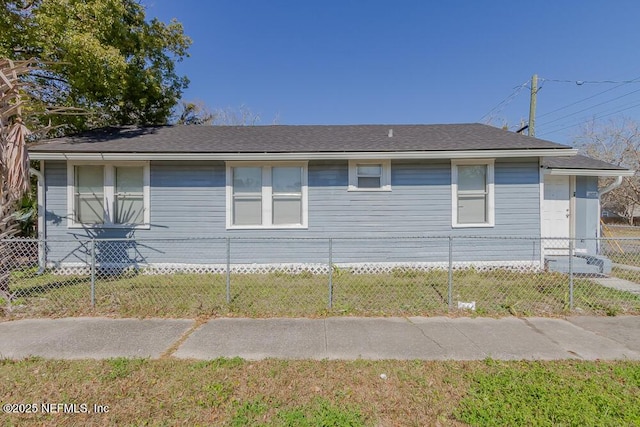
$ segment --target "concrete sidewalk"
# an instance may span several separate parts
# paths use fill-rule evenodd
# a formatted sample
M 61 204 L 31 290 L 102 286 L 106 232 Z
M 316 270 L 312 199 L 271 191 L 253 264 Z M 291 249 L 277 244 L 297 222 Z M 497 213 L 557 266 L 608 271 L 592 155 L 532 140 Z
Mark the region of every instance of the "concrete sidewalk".
M 409 359 L 432 360 L 480 360 L 488 357 L 504 360 L 550 360 L 559 359 L 612 360 L 621 359 L 640 360 L 640 316 L 598 317 L 577 316 L 565 318 L 448 318 L 444 317 L 376 318 L 337 317 L 322 319 L 241 319 L 231 318 L 213 319 L 199 326 L 193 320 L 80 318 L 19 320 L 0 323 L 0 357 L 16 359 L 32 356 L 56 359 L 68 359 L 125 357 L 203 359 L 238 356 L 247 359 L 281 358 L 286 359 Z

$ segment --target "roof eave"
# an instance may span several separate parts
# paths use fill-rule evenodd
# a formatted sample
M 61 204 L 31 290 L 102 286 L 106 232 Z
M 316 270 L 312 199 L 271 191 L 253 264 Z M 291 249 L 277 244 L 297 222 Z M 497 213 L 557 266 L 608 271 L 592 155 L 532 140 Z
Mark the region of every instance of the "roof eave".
M 630 170 L 623 170 L 601 169 L 578 169 L 556 168 L 549 168 L 547 173 L 551 175 L 572 176 L 589 176 L 612 177 L 616 177 L 620 176 L 627 177 L 634 176 L 636 171 Z
M 550 148 L 546 149 L 518 149 L 496 150 L 465 150 L 443 151 L 408 151 L 386 152 L 375 151 L 365 152 L 298 152 L 276 153 L 173 153 L 167 152 L 145 153 L 103 153 L 38 151 L 30 152 L 30 159 L 35 160 L 118 161 L 151 160 L 217 160 L 221 161 L 242 160 L 258 161 L 293 160 L 370 159 L 452 159 L 475 158 L 502 158 L 525 157 L 563 157 L 577 155 L 577 149 L 563 148 L 559 149 Z

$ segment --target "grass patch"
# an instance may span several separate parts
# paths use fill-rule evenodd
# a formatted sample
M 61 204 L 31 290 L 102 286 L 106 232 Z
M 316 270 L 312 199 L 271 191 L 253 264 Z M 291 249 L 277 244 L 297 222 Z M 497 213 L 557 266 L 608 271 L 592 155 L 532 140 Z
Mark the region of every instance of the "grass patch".
M 122 357 L 110 359 L 106 362 L 110 369 L 104 378 L 112 380 L 123 378 L 125 378 L 129 376 L 138 369 L 143 366 L 146 360 L 142 359 L 131 359 Z
M 364 418 L 358 409 L 347 407 L 343 405 L 335 405 L 325 398 L 316 398 L 309 404 L 278 412 L 276 424 L 284 426 L 293 427 L 335 426 L 354 427 L 365 426 Z
M 498 362 L 490 360 L 477 362 L 371 361 L 292 361 L 270 360 L 251 362 L 236 358 L 197 362 L 171 359 L 153 360 L 54 361 L 34 358 L 18 361 L 0 360 L 0 394 L 2 402 L 65 403 L 108 405 L 108 413 L 66 414 L 2 414 L 5 425 L 127 425 L 318 426 L 435 425 L 638 425 L 640 421 L 640 362 Z
M 471 384 L 468 393 L 454 413 L 460 420 L 476 426 L 507 426 L 524 425 L 553 426 L 557 425 L 584 426 L 640 425 L 640 376 L 640 370 L 638 364 L 618 365 L 583 363 L 565 363 L 560 370 L 556 364 L 540 363 L 506 363 L 487 361 L 487 368 L 482 372 L 469 374 Z
M 640 296 L 626 292 L 601 286 L 593 286 L 593 282 L 587 282 L 580 280 L 574 283 L 574 307 L 585 313 L 600 315 L 612 316 L 624 314 L 636 314 L 640 313 Z
M 613 267 L 611 275 L 615 277 L 630 281 L 630 282 L 639 283 L 640 285 L 640 271 L 635 271 L 621 268 L 617 267 Z
M 604 233 L 605 240 L 600 241 L 603 254 L 609 258 L 612 262 L 632 266 L 640 267 L 640 227 L 633 227 L 628 226 L 624 227 L 606 227 Z
M 433 315 L 450 314 L 448 303 L 449 276 L 447 271 L 438 270 L 424 271 L 396 269 L 388 273 L 372 274 L 355 274 L 343 269 L 332 272 L 332 308 L 328 309 L 329 297 L 329 275 L 272 273 L 268 274 L 234 274 L 230 276 L 229 300 L 227 304 L 227 283 L 225 274 L 190 274 L 148 275 L 129 272 L 123 274 L 97 277 L 94 292 L 95 306 L 91 305 L 91 280 L 89 276 L 61 276 L 48 273 L 39 275 L 17 272 L 11 276 L 11 286 L 14 293 L 14 317 L 94 315 L 111 315 L 127 317 L 190 317 L 235 316 L 252 317 L 349 315 L 380 316 Z M 505 270 L 478 271 L 469 269 L 454 271 L 452 300 L 455 314 L 458 301 L 476 301 L 477 315 L 548 315 L 569 312 L 568 276 L 558 273 L 521 273 Z M 587 314 L 618 313 L 640 313 L 640 297 L 602 287 L 589 280 L 576 277 L 574 281 L 574 304 Z
M 640 254 L 638 251 L 639 247 L 635 247 L 632 252 L 623 252 L 625 253 L 617 252 L 611 252 L 606 255 L 613 263 L 622 264 L 631 266 L 640 267 Z M 636 276 L 640 276 L 640 272 L 636 272 Z

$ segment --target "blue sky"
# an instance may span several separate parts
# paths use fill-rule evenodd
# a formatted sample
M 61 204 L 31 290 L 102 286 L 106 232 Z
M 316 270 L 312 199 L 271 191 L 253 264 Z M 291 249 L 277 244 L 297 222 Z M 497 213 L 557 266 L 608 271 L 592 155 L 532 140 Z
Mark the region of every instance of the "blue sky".
M 527 120 L 529 107 L 529 79 L 536 72 L 542 80 L 538 98 L 536 136 L 569 144 L 583 122 L 600 117 L 602 121 L 620 117 L 640 119 L 640 1 L 491 1 L 345 0 L 339 1 L 143 0 L 148 18 L 157 17 L 164 21 L 177 17 L 193 41 L 189 57 L 178 65 L 178 70 L 192 81 L 183 99 L 203 101 L 210 109 L 245 106 L 261 116 L 260 124 L 345 124 L 458 123 L 489 121 L 515 129 L 522 119 Z

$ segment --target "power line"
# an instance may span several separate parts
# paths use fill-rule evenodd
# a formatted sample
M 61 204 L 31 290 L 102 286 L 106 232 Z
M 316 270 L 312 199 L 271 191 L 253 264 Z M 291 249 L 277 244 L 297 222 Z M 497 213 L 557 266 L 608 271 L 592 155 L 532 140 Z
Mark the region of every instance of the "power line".
M 573 83 L 579 86 L 587 84 L 616 84 L 616 86 L 570 103 L 538 116 L 545 117 L 594 98 L 619 88 L 624 85 L 634 83 L 640 83 L 640 76 L 633 79 L 617 81 L 613 80 L 568 80 L 541 78 L 538 91 L 541 90 L 545 82 Z M 487 112 L 479 119 L 482 121 L 493 113 L 497 113 L 501 111 L 515 99 L 519 95 L 522 90 L 528 86 L 529 80 L 514 88 L 513 92 L 506 97 Z M 543 126 L 554 123 L 600 106 L 607 104 L 635 93 L 640 92 L 640 89 L 638 89 L 574 112 L 541 124 Z M 610 109 L 606 109 L 597 115 L 594 115 L 593 119 L 606 117 L 640 106 L 640 104 L 635 104 L 627 108 L 620 109 L 611 113 L 602 114 Z M 547 131 L 542 133 L 544 135 L 558 132 L 587 122 L 588 121 L 582 121 L 556 129 Z
M 612 106 L 603 110 L 596 114 L 603 114 L 608 113 L 619 108 L 625 108 L 629 106 L 637 104 L 640 100 L 636 98 L 636 99 L 633 100 L 625 103 Z
M 640 89 L 638 89 L 633 91 L 617 97 L 611 99 L 577 111 L 546 122 L 543 122 L 542 125 L 547 125 L 561 120 L 591 109 L 600 106 L 617 100 L 635 93 L 640 92 Z
M 515 87 L 513 92 L 511 94 L 501 101 L 488 112 L 480 118 L 480 122 L 492 113 L 502 106 L 502 108 L 506 107 L 520 92 L 528 85 L 529 81 L 528 80 L 521 85 L 516 87 Z
M 590 119 L 582 121 L 557 129 L 545 132 L 543 132 L 541 136 L 556 133 L 588 122 L 591 120 L 601 119 L 625 111 L 638 107 L 640 107 L 640 102 L 629 107 L 625 108 L 606 114 L 600 116 L 596 115 Z
M 546 131 L 542 133 L 553 133 L 560 130 L 582 124 L 598 118 L 605 117 L 619 112 L 627 109 L 627 107 L 632 108 L 636 107 L 639 101 L 636 98 L 634 101 L 603 110 L 596 114 L 590 116 L 584 115 L 576 120 L 578 121 L 560 123 L 546 128 L 545 127 Z M 568 125 L 567 123 L 572 123 Z
M 571 103 L 564 106 L 538 116 L 538 118 L 541 118 L 562 110 L 578 104 L 583 102 L 594 98 L 603 94 L 614 90 L 626 84 L 627 83 L 622 83 L 616 86 L 597 93 L 588 97 L 579 100 Z M 630 81 L 636 82 L 636 80 L 640 80 L 640 76 Z M 552 79 L 548 81 L 553 81 Z
M 640 83 L 640 77 L 630 80 L 617 81 L 611 80 L 590 81 L 586 80 L 568 80 L 552 79 L 548 79 L 544 78 L 543 80 L 552 82 L 569 83 L 575 83 L 576 85 L 591 84 L 623 84 L 636 83 Z
M 564 129 L 579 125 L 595 119 L 598 119 L 610 116 L 626 110 L 632 109 L 640 105 L 638 99 L 634 99 L 633 101 L 607 108 L 592 115 L 584 115 L 580 118 L 576 119 L 579 121 L 568 122 L 572 124 L 567 125 L 567 122 L 555 124 L 549 127 L 545 127 L 546 132 L 542 133 L 552 133 Z

